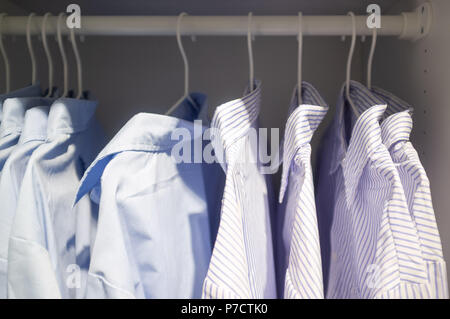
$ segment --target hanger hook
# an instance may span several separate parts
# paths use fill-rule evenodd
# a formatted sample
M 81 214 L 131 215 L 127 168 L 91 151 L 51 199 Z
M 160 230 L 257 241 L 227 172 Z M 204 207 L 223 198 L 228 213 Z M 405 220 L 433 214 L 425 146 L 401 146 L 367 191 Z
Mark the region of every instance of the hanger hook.
M 302 12 L 299 12 L 298 15 L 298 67 L 298 72 L 297 77 L 298 77 L 297 81 L 298 89 L 298 104 L 302 104 L 302 57 L 303 37 L 303 28 L 302 30 L 303 19 Z
M 10 66 L 8 57 L 6 51 L 4 47 L 2 37 L 3 39 L 2 30 L 3 22 L 3 18 L 8 14 L 4 13 L 1 13 L 0 16 L 0 50 L 3 57 L 4 62 L 5 66 L 6 84 L 6 92 L 7 94 L 10 90 Z
M 64 47 L 64 45 L 61 33 L 61 21 L 64 16 L 65 18 L 65 13 L 61 13 L 58 15 L 57 28 L 57 39 L 60 52 L 63 64 L 63 73 L 64 85 L 63 92 L 61 97 L 66 97 L 68 93 L 68 66 L 67 59 Z
M 353 102 L 350 97 L 350 85 L 351 65 L 354 51 L 356 40 L 356 28 L 355 17 L 354 13 L 350 11 L 348 14 L 351 18 L 352 26 L 352 34 L 351 45 L 347 61 L 346 72 L 346 82 L 345 89 L 346 97 L 354 112 L 358 117 L 359 113 Z
M 187 96 L 189 93 L 189 65 L 185 51 L 182 42 L 180 31 L 182 18 L 187 15 L 189 15 L 185 12 L 181 12 L 183 13 L 180 13 L 177 19 L 176 37 L 178 46 L 183 60 L 184 66 L 184 83 L 184 96 Z
M 252 38 L 251 29 L 252 23 L 252 19 L 253 15 L 252 12 L 248 12 L 248 18 L 247 39 L 248 50 L 249 60 L 249 68 L 250 91 L 251 93 L 254 89 L 254 64 L 253 59 Z
M 32 70 L 32 84 L 34 85 L 36 82 L 36 76 L 37 78 L 36 69 L 36 61 L 31 38 L 30 28 L 32 17 L 35 16 L 35 13 L 30 13 L 27 20 L 26 33 L 26 37 L 28 50 L 30 55 Z
M 83 94 L 82 83 L 82 66 L 81 59 L 77 46 L 74 30 L 74 28 L 70 28 L 70 38 L 76 61 L 77 71 L 78 92 L 76 99 L 80 99 L 81 98 Z
M 53 63 L 51 53 L 48 46 L 47 37 L 47 20 L 51 13 L 48 13 L 44 14 L 42 22 L 41 35 L 46 56 L 48 64 L 48 75 L 49 83 L 48 92 L 46 96 L 47 98 L 51 96 L 52 92 L 53 82 Z
M 376 46 L 377 36 L 377 32 L 376 28 L 373 28 L 372 31 L 372 38 L 370 51 L 368 60 L 367 73 L 367 86 L 369 90 L 372 88 L 372 80 L 371 82 L 372 76 L 372 67 L 374 54 Z
M 188 15 L 187 13 L 183 12 L 179 14 L 177 19 L 176 36 L 177 41 L 179 50 L 183 60 L 184 66 L 184 77 L 185 75 L 184 81 L 185 85 L 184 90 L 184 95 L 171 107 L 169 109 L 164 115 L 170 115 L 180 104 L 184 100 L 187 98 L 192 105 L 196 105 L 196 102 L 190 97 L 189 92 L 189 66 L 186 54 L 182 43 L 180 30 L 181 26 L 181 21 L 184 16 Z

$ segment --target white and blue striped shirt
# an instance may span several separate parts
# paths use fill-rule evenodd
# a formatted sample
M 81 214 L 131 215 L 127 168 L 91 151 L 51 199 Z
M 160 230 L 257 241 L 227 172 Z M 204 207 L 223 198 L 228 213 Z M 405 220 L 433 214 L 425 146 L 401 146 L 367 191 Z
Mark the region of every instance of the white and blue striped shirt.
M 203 286 L 202 298 L 276 298 L 275 274 L 267 187 L 265 178 L 260 172 L 260 165 L 257 159 L 254 135 L 260 107 L 260 98 L 261 86 L 257 81 L 254 90 L 243 97 L 229 102 L 217 107 L 212 122 L 212 126 L 215 132 L 212 141 L 216 153 L 223 151 L 225 161 L 226 179 L 222 203 L 220 223 L 209 267 Z
M 352 113 L 345 101 L 343 91 L 337 109 L 337 115 L 331 130 L 326 137 L 326 149 L 331 155 L 322 153 L 318 169 L 329 166 L 330 172 L 322 171 L 317 190 L 316 202 L 333 200 L 332 211 L 319 211 L 327 218 L 332 218 L 329 238 L 331 245 L 327 294 L 328 298 L 404 298 L 413 297 L 427 281 L 427 268 L 420 245 L 419 234 L 409 211 L 399 174 L 386 147 L 383 143 L 379 121 L 386 109 L 386 105 L 377 104 L 376 98 L 360 84 L 352 81 L 351 97 L 362 114 L 352 121 Z M 328 161 L 337 161 L 333 164 L 325 163 Z M 350 133 L 350 138 L 344 137 Z M 324 182 L 330 183 L 324 186 Z
M 284 140 L 283 169 L 279 201 L 282 203 L 278 211 L 278 217 L 280 221 L 283 245 L 280 252 L 282 256 L 279 260 L 280 266 L 280 273 L 279 280 L 283 281 L 284 287 L 284 297 L 291 299 L 320 299 L 324 298 L 322 267 L 317 219 L 314 195 L 314 189 L 311 162 L 311 147 L 310 143 L 312 136 L 326 114 L 328 109 L 324 101 L 314 87 L 308 83 L 302 82 L 302 104 L 298 105 L 298 89 L 295 90 L 290 109 L 290 115 L 287 121 Z
M 441 242 L 433 208 L 429 180 L 417 153 L 412 144 L 409 140 L 413 125 L 411 114 L 412 110 L 408 104 L 390 93 L 378 88 L 373 88 L 373 93 L 384 100 L 389 105 L 396 109 L 404 109 L 405 111 L 399 112 L 386 118 L 381 125 L 382 136 L 383 142 L 387 147 L 395 164 L 401 180 L 406 197 L 409 209 L 418 231 L 422 252 L 427 266 L 428 282 L 417 289 L 411 297 L 424 298 L 448 298 L 448 290 L 446 264 L 443 255 Z

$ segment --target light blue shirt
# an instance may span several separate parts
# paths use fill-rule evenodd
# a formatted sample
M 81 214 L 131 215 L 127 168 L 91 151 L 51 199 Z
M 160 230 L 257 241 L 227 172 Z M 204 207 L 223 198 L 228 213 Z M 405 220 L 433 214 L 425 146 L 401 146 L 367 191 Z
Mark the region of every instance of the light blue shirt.
M 224 167 L 226 174 L 226 179 L 222 203 L 220 223 L 207 275 L 204 282 L 202 297 L 215 299 L 220 298 L 276 298 L 276 286 L 270 212 L 266 179 L 261 173 L 261 164 L 258 158 L 257 140 L 253 137 L 257 136 L 257 120 L 259 115 L 261 95 L 261 82 L 255 81 L 255 89 L 251 92 L 246 92 L 244 96 L 221 105 L 217 107 L 212 122 L 214 136 L 212 140 L 216 153 L 223 153 Z
M 0 216 L 0 298 L 6 298 L 7 292 L 7 279 L 6 275 L 7 269 L 8 247 L 10 232 L 16 208 L 21 182 L 26 169 L 29 158 L 34 150 L 45 141 L 46 135 L 49 106 L 37 106 L 29 109 L 25 114 L 23 129 L 18 143 L 4 165 L 0 181 L 0 201 L 1 205 Z M 52 103 L 49 99 L 48 104 Z
M 214 173 L 205 174 L 204 163 L 177 163 L 172 153 L 179 142 L 179 137 L 171 137 L 176 128 L 186 133 L 183 143 L 192 147 L 201 140 L 202 126 L 193 124 L 194 119 L 205 120 L 207 112 L 206 97 L 200 94 L 190 94 L 195 106 L 187 99 L 181 103 L 171 116 L 143 113 L 135 114 L 98 156 L 84 176 L 77 196 L 78 200 L 88 193 L 99 205 L 98 225 L 88 277 L 87 298 L 198 298 L 201 294 L 201 288 L 211 256 L 211 237 L 210 220 L 217 220 L 217 216 L 213 216 L 218 205 L 208 206 L 208 189 L 216 189 Z M 215 200 L 220 203 L 220 193 Z
M 48 105 L 50 100 L 42 97 L 22 97 L 20 98 L 7 98 L 3 104 L 3 119 L 0 125 L 0 177 L 4 165 L 9 156 L 17 144 L 23 128 L 25 112 L 32 107 L 43 105 Z
M 37 97 L 41 96 L 41 91 L 40 84 L 34 84 L 36 85 L 31 85 L 8 93 L 2 94 L 0 94 L 0 123 L 1 123 L 3 116 L 3 104 L 5 100 L 9 98 L 20 97 Z
M 19 194 L 18 204 L 11 231 L 8 255 L 8 298 L 73 298 L 83 294 L 85 273 L 89 263 L 91 231 L 94 226 L 95 205 L 86 197 L 73 209 L 73 202 L 81 176 L 104 144 L 104 136 L 95 119 L 94 115 L 97 105 L 95 101 L 71 99 L 57 99 L 51 106 L 48 118 L 46 143 L 39 146 L 32 154 L 25 172 Z
M 314 190 L 311 162 L 311 148 L 310 141 L 315 131 L 328 111 L 326 104 L 315 88 L 310 83 L 302 82 L 302 103 L 298 104 L 298 89 L 295 90 L 290 109 L 290 115 L 286 123 L 283 152 L 283 168 L 280 193 L 280 206 L 277 213 L 282 244 L 278 252 L 280 286 L 283 286 L 282 296 L 289 299 L 324 299 L 321 256 L 316 209 L 315 205 Z

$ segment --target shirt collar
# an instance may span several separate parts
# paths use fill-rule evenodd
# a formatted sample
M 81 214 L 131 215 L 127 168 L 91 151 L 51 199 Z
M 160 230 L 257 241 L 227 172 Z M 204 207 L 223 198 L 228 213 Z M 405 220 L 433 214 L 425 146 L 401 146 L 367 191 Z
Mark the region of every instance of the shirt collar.
M 59 134 L 74 134 L 86 130 L 90 122 L 94 117 L 97 106 L 97 101 L 67 98 L 59 98 L 51 106 L 50 111 L 48 116 L 47 137 L 51 138 Z
M 212 128 L 211 141 L 217 157 L 225 156 L 219 159 L 224 168 L 231 159 L 227 157 L 227 152 L 229 148 L 234 142 L 247 135 L 251 127 L 253 126 L 259 115 L 261 95 L 261 82 L 256 80 L 254 84 L 255 89 L 251 93 L 248 87 L 246 90 L 243 97 L 230 101 L 221 105 L 216 108 L 211 124 Z
M 4 94 L 0 95 L 0 122 L 2 121 L 3 115 L 2 117 L 3 111 L 3 105 L 6 99 L 17 97 L 37 97 L 41 96 L 41 93 L 40 84 L 34 84 L 36 85 L 31 85 L 27 87 L 23 88 Z
M 385 113 L 386 118 L 381 125 L 381 130 L 383 143 L 390 149 L 392 145 L 400 141 L 409 141 L 410 136 L 412 129 L 412 118 L 411 116 L 413 109 L 410 104 L 399 98 L 393 94 L 378 87 L 372 87 L 373 94 L 382 99 L 388 106 Z
M 355 122 L 358 120 L 347 101 L 345 93 L 345 82 L 341 89 L 336 108 L 336 113 L 333 124 L 337 135 L 336 137 L 337 141 L 332 151 L 334 160 L 332 161 L 330 169 L 330 175 L 338 169 L 346 155 L 348 142 Z M 360 83 L 355 81 L 350 81 L 350 97 L 358 110 L 360 115 L 374 105 L 381 105 L 386 104 L 380 97 L 374 94 L 366 87 Z
M 19 145 L 30 141 L 36 140 L 45 141 L 47 134 L 47 127 L 48 115 L 50 107 L 48 106 L 37 106 L 30 109 L 25 113 L 25 117 L 24 121 L 23 130 L 19 139 Z
M 376 97 L 381 99 L 386 105 L 387 103 L 387 108 L 385 114 L 386 117 L 396 113 L 401 112 L 407 110 L 411 110 L 412 112 L 412 108 L 410 104 L 404 101 L 393 94 L 378 87 L 372 87 L 371 91 Z
M 12 134 L 20 134 L 22 131 L 24 120 L 24 115 L 27 110 L 36 106 L 49 105 L 51 102 L 51 100 L 43 97 L 23 97 L 19 98 L 8 98 L 3 104 L 3 119 L 0 125 L 0 138 Z
M 182 114 L 187 120 L 164 115 L 145 113 L 140 113 L 132 117 L 99 154 L 86 171 L 81 181 L 76 198 L 75 203 L 96 186 L 106 166 L 115 154 L 126 151 L 165 151 L 169 150 L 176 144 L 180 143 L 180 137 L 183 142 L 190 142 L 194 139 L 201 138 L 205 127 L 201 125 L 197 125 L 190 120 L 196 120 L 200 116 L 204 116 L 207 105 L 206 96 L 197 92 L 196 94 L 191 94 L 191 98 L 196 104 L 195 106 L 190 102 L 183 101 L 172 114 Z M 182 136 L 174 135 L 173 132 L 178 129 Z
M 399 112 L 389 116 L 382 122 L 381 127 L 382 140 L 385 145 L 389 149 L 395 144 L 401 141 L 409 141 L 412 128 L 413 124 L 411 115 L 409 110 Z
M 325 102 L 315 88 L 307 82 L 302 82 L 302 104 L 298 105 L 298 88 L 295 89 L 291 100 L 290 111 L 290 115 L 287 121 L 285 131 L 283 153 L 283 168 L 279 200 L 281 204 L 287 187 L 289 173 L 292 161 L 303 148 L 310 143 L 312 136 L 326 114 L 328 110 Z
M 352 203 L 359 183 L 358 183 L 364 168 L 370 158 L 374 156 L 375 152 L 380 146 L 385 147 L 382 142 L 381 130 L 379 122 L 383 115 L 386 109 L 386 105 L 376 105 L 371 107 L 360 115 L 355 124 L 353 129 L 352 134 L 346 155 L 342 162 L 343 173 L 344 177 L 346 191 L 347 203 Z

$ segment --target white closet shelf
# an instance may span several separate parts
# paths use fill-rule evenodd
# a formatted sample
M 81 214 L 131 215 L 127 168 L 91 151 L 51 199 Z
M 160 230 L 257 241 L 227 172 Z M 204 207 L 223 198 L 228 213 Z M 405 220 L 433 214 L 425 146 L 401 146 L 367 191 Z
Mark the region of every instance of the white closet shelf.
M 81 28 L 75 30 L 78 35 L 118 36 L 168 36 L 176 34 L 176 24 L 177 16 L 81 16 Z M 408 12 L 398 15 L 381 15 L 381 28 L 376 31 L 379 36 L 400 36 L 405 39 L 418 39 L 426 35 L 430 29 L 432 17 L 430 3 L 425 3 L 412 12 Z M 243 36 L 247 34 L 248 16 L 184 16 L 182 24 L 182 35 Z M 334 16 L 302 16 L 303 36 L 343 36 L 352 34 L 351 17 L 346 15 Z M 256 36 L 293 36 L 298 34 L 298 16 L 252 16 L 251 33 Z M 22 35 L 26 33 L 27 16 L 6 16 L 3 21 L 2 33 L 8 35 Z M 367 27 L 367 16 L 356 16 L 356 29 L 357 35 L 372 35 L 372 30 Z M 35 16 L 32 21 L 30 28 L 31 34 L 39 34 L 42 22 L 42 16 Z M 48 18 L 47 29 L 48 34 L 56 33 L 56 15 Z M 68 29 L 64 24 L 63 33 L 68 34 Z

